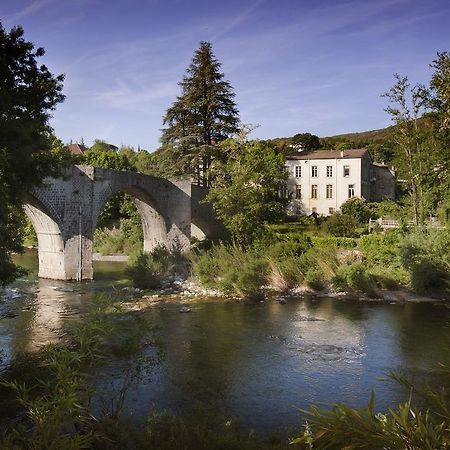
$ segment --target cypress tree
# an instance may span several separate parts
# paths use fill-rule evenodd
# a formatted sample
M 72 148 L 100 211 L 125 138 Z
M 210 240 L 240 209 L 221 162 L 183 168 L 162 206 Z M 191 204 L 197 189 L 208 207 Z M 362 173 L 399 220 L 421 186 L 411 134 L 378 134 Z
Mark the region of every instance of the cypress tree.
M 224 74 L 220 71 L 221 65 L 213 54 L 211 43 L 202 41 L 196 51 L 183 79 L 179 84 L 182 89 L 182 93 L 167 111 L 164 118 L 164 126 L 161 141 L 173 163 L 172 170 L 178 174 L 184 174 L 195 175 L 199 184 L 209 185 L 208 170 L 214 158 L 224 158 L 216 144 L 238 131 L 238 125 L 239 121 L 238 112 L 234 99 L 235 95 L 232 87 L 228 81 L 224 80 Z

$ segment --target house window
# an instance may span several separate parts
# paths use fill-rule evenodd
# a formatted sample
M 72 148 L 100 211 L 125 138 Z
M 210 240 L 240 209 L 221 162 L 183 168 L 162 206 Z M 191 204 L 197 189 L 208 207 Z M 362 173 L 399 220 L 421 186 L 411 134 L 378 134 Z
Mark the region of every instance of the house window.
M 287 198 L 288 196 L 288 190 L 286 185 L 284 183 L 280 188 L 279 194 L 281 198 Z
M 300 178 L 301 176 L 301 166 L 295 166 L 295 176 L 296 178 Z
M 302 190 L 301 185 L 296 185 L 295 198 L 297 199 L 301 199 L 302 197 Z
M 333 175 L 333 167 L 331 166 L 327 166 L 326 169 L 326 176 L 328 177 L 332 177 Z
M 316 166 L 312 166 L 311 169 L 311 176 L 313 177 L 317 177 L 318 175 L 318 167 Z
M 311 188 L 311 198 L 313 199 L 317 199 L 318 197 L 318 186 L 316 185 L 312 185 Z
M 348 198 L 351 198 L 355 196 L 355 191 L 354 184 L 349 184 L 348 187 Z
M 296 213 L 297 215 L 301 215 L 303 212 L 301 207 L 297 207 L 296 209 Z
M 329 184 L 326 187 L 326 198 L 329 199 L 333 198 L 333 185 Z
M 290 175 L 290 167 L 286 165 L 284 168 L 285 172 L 289 175 Z
M 349 177 L 350 175 L 350 166 L 346 165 L 347 166 L 343 166 L 343 176 L 345 177 Z
M 329 209 L 329 213 L 330 215 L 334 213 L 335 212 L 335 208 L 331 207 Z

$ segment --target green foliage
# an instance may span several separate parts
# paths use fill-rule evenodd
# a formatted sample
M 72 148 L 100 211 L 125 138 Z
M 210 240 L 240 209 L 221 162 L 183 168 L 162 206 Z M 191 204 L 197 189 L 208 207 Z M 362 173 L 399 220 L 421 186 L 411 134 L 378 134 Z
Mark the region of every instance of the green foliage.
M 324 287 L 324 276 L 322 272 L 319 268 L 312 267 L 307 270 L 305 275 L 304 280 L 305 285 L 315 290 L 319 291 L 323 289 Z
M 358 247 L 363 253 L 369 265 L 389 267 L 401 267 L 400 252 L 400 247 L 401 233 L 397 229 L 383 233 L 375 233 L 370 235 L 362 236 L 359 241 Z
M 347 237 L 325 236 L 313 236 L 310 238 L 314 247 L 329 248 L 351 249 L 357 247 L 358 243 L 358 239 L 354 238 Z
M 20 27 L 14 27 L 8 33 L 0 23 L 0 174 L 1 178 L 0 197 L 0 284 L 7 283 L 18 274 L 17 270 L 11 260 L 11 252 L 19 250 L 22 236 L 20 206 L 22 202 L 22 194 L 38 183 L 46 176 L 58 174 L 58 165 L 61 161 L 58 152 L 52 152 L 54 138 L 48 123 L 51 111 L 55 109 L 56 105 L 64 100 L 62 93 L 63 75 L 55 76 L 43 65 L 39 65 L 38 59 L 44 55 L 44 50 L 40 48 L 35 49 L 33 44 L 23 39 L 24 30 Z
M 276 153 L 273 148 L 260 142 L 254 142 L 241 144 L 236 141 L 227 140 L 222 145 L 229 155 L 227 163 L 215 166 L 214 185 L 205 200 L 211 202 L 216 213 L 236 241 L 243 245 L 249 245 L 266 231 L 265 224 L 278 221 L 283 218 L 288 199 L 281 199 L 279 193 L 282 185 L 287 176 L 284 170 L 284 160 L 282 155 Z
M 259 297 L 261 294 L 261 287 L 266 283 L 269 266 L 268 262 L 254 251 L 249 249 L 246 251 L 241 247 L 237 245 L 227 246 L 223 244 L 215 245 L 211 250 L 193 256 L 193 274 L 206 286 L 215 288 L 231 294 L 236 294 L 246 297 Z
M 237 419 L 223 416 L 212 407 L 195 406 L 188 411 L 183 418 L 174 415 L 169 412 L 157 413 L 152 413 L 144 424 L 138 426 L 131 424 L 114 424 L 105 423 L 101 425 L 105 435 L 105 440 L 114 443 L 115 447 L 122 450 L 179 450 L 181 445 L 182 450 L 287 450 L 291 447 L 285 438 L 273 436 L 262 439 L 258 438 L 253 430 L 247 431 L 242 428 Z
M 384 200 L 377 203 L 372 203 L 371 207 L 373 211 L 373 218 L 377 218 L 382 217 L 387 219 L 391 219 L 398 220 L 405 219 L 409 216 L 410 218 L 410 211 L 404 206 L 402 206 L 398 203 L 391 200 Z
M 135 168 L 131 161 L 127 152 L 117 152 L 118 148 L 112 144 L 109 144 L 100 140 L 95 140 L 93 146 L 85 152 L 83 154 L 81 163 L 84 164 L 96 167 L 117 170 L 128 170 L 133 171 Z
M 135 217 L 120 219 L 118 228 L 96 228 L 94 235 L 94 251 L 106 255 L 122 255 L 124 254 L 133 257 L 137 255 L 142 251 L 143 243 L 143 231 L 142 224 L 139 217 L 133 216 Z
M 421 292 L 426 292 L 432 289 L 446 289 L 450 288 L 450 230 L 422 229 L 418 228 L 407 234 L 401 242 L 400 253 L 402 263 L 405 269 L 409 271 L 411 275 L 411 285 L 414 290 Z
M 305 151 L 310 151 L 318 149 L 321 147 L 320 141 L 317 135 L 313 135 L 310 133 L 301 133 L 294 135 L 291 139 L 291 145 L 299 148 Z
M 450 130 L 450 52 L 438 52 L 436 61 L 435 59 L 430 66 L 435 69 L 430 85 L 432 95 L 431 102 L 432 107 L 439 112 L 440 118 L 440 126 L 441 130 Z
M 274 243 L 266 249 L 265 255 L 271 258 L 278 260 L 282 260 L 288 258 L 295 258 L 300 256 L 310 249 L 312 246 L 312 241 L 308 236 L 300 235 L 303 236 L 299 239 L 285 240 L 280 240 Z
M 367 224 L 368 220 L 372 217 L 373 213 L 370 207 L 365 199 L 358 197 L 354 197 L 349 199 L 341 205 L 340 209 L 341 213 L 345 216 L 353 217 L 360 224 Z
M 425 292 L 435 289 L 448 289 L 449 285 L 450 259 L 450 236 L 448 230 L 415 228 L 407 232 L 403 232 L 396 230 L 383 233 L 377 233 L 361 237 L 359 241 L 359 248 L 364 254 L 368 268 L 381 286 L 400 284 L 411 287 L 418 292 Z
M 371 296 L 375 296 L 375 284 L 373 280 L 362 263 L 355 263 L 350 265 L 343 265 L 337 268 L 336 276 L 333 281 L 333 286 L 340 290 L 345 290 L 348 288 L 362 292 Z
M 303 434 L 297 438 L 292 440 L 291 444 L 303 445 L 310 449 L 329 449 L 334 448 L 382 450 L 386 449 L 399 450 L 428 450 L 445 449 L 450 446 L 450 397 L 447 389 L 426 384 L 420 384 L 403 375 L 392 374 L 391 378 L 409 389 L 411 393 L 411 397 L 406 403 L 400 404 L 394 408 L 389 408 L 386 413 L 376 413 L 374 408 L 375 402 L 375 397 L 373 393 L 367 407 L 360 409 L 355 409 L 341 403 L 336 405 L 330 410 L 313 407 L 308 412 L 309 418 Z M 450 382 L 450 369 L 444 366 L 438 371 Z
M 211 43 L 207 42 L 201 42 L 183 79 L 179 84 L 182 88 L 182 93 L 167 111 L 164 118 L 164 125 L 167 126 L 163 131 L 161 140 L 166 150 L 168 158 L 172 163 L 171 172 L 172 176 L 183 174 L 195 175 L 199 184 L 209 185 L 208 171 L 212 161 L 223 157 L 222 149 L 215 145 L 238 131 L 238 113 L 234 99 L 235 94 L 230 83 L 224 80 L 224 74 L 220 72 L 221 65 L 213 54 Z
M 328 219 L 324 222 L 323 226 L 326 232 L 334 236 L 343 237 L 354 237 L 356 234 L 356 229 L 358 225 L 357 219 L 351 216 L 345 215 L 337 212 L 328 217 Z
M 140 223 L 140 218 L 139 213 L 133 200 L 130 195 L 123 192 L 118 192 L 109 199 L 105 204 L 100 215 L 98 217 L 96 226 L 102 228 L 117 224 L 122 219 L 132 219 L 135 223 Z
M 163 246 L 157 246 L 151 252 L 139 254 L 131 263 L 127 269 L 127 274 L 133 282 L 133 286 L 143 289 L 155 289 L 161 287 L 163 281 L 177 274 L 186 276 L 189 266 L 188 260 L 178 247 L 170 249 Z

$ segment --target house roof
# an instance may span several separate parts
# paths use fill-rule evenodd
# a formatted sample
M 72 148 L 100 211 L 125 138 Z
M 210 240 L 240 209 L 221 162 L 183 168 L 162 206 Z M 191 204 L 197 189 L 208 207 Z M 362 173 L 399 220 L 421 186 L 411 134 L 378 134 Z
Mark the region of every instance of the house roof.
M 78 155 L 83 154 L 84 150 L 85 152 L 85 148 L 82 144 L 74 143 L 76 144 L 71 144 L 68 146 L 68 150 L 71 154 Z
M 365 154 L 369 154 L 367 149 L 350 149 L 348 150 L 318 150 L 310 152 L 300 152 L 295 154 L 287 155 L 285 159 L 292 160 L 307 160 L 330 159 L 347 159 L 362 158 Z

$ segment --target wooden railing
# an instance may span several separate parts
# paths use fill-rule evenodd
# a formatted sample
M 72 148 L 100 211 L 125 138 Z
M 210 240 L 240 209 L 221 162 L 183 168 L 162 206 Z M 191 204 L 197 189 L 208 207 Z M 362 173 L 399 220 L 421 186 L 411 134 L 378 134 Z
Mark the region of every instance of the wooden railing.
M 393 219 L 385 219 L 381 217 L 377 219 L 369 219 L 369 232 L 378 225 L 382 230 L 386 230 L 390 229 L 399 228 L 401 224 L 401 221 Z M 425 225 L 425 227 L 430 228 L 443 228 L 439 222 L 436 218 L 431 218 Z M 408 227 L 416 225 L 413 221 L 407 221 L 403 223 Z

